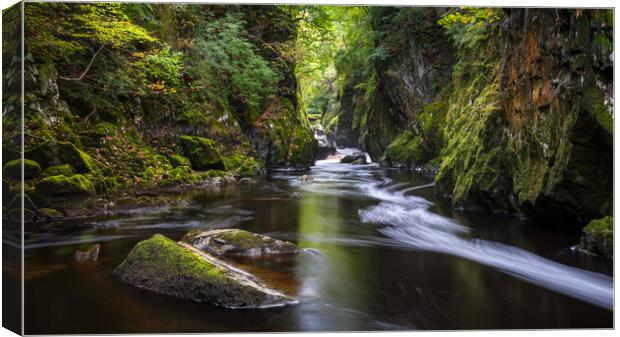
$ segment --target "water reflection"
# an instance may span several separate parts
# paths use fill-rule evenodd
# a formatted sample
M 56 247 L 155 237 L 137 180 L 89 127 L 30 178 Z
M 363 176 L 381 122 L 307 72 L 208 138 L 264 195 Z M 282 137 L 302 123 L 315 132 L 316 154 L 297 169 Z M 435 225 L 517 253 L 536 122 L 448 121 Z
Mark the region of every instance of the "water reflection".
M 375 330 L 612 327 L 613 314 L 608 303 L 613 294 L 610 263 L 573 254 L 567 248 L 579 238 L 572 233 L 554 232 L 507 215 L 482 213 L 454 213 L 435 199 L 431 178 L 409 171 L 383 170 L 375 164 L 354 166 L 329 161 L 320 163 L 309 172 L 310 180 L 297 179 L 304 173 L 277 172 L 256 184 L 202 189 L 169 197 L 184 201 L 178 206 L 147 209 L 110 215 L 104 218 L 72 223 L 64 229 L 28 233 L 26 255 L 26 333 L 226 332 L 261 331 Z M 292 258 L 260 260 L 235 259 L 230 262 L 254 274 L 271 286 L 299 299 L 299 305 L 273 310 L 230 311 L 205 304 L 193 303 L 136 289 L 119 281 L 112 272 L 136 243 L 158 232 L 177 240 L 189 230 L 234 227 L 297 242 L 304 252 Z M 94 242 L 103 244 L 99 264 L 81 269 L 71 261 L 75 249 L 85 249 Z

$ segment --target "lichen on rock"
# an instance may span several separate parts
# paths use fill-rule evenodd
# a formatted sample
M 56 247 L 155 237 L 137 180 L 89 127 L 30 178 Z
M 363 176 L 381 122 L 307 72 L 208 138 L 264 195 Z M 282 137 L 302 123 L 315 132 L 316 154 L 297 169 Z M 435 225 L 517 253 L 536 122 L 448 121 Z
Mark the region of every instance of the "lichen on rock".
M 231 256 L 262 257 L 278 255 L 286 255 L 297 254 L 299 251 L 294 243 L 279 240 L 266 236 L 238 229 L 216 229 L 214 230 L 194 230 L 184 236 L 181 241 L 186 242 L 204 251 L 217 256 Z

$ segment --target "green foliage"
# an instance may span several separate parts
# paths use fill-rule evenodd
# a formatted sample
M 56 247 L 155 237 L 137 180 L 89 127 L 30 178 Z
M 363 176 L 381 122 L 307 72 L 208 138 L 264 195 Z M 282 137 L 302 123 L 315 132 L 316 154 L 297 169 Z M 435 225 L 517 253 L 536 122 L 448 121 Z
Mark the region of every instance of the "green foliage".
M 498 25 L 501 18 L 501 9 L 495 8 L 463 7 L 465 8 L 454 9 L 445 14 L 438 22 L 442 26 L 446 29 L 447 33 L 450 34 L 457 48 L 463 48 L 472 49 L 480 47 L 482 43 L 488 39 L 488 33 L 490 26 L 494 26 Z
M 280 75 L 271 68 L 268 62 L 258 54 L 255 46 L 249 41 L 247 32 L 244 27 L 244 20 L 240 15 L 229 13 L 220 18 L 208 18 L 200 23 L 196 31 L 196 44 L 195 49 L 188 59 L 189 66 L 188 71 L 193 80 L 192 89 L 196 92 L 206 92 L 211 99 L 220 100 L 227 98 L 244 103 L 250 111 L 250 121 L 254 121 L 257 117 L 261 106 L 273 97 Z
M 182 53 L 178 52 L 173 52 L 169 45 L 165 45 L 160 49 L 155 50 L 147 54 L 141 53 L 134 53 L 133 56 L 139 59 L 136 63 L 136 67 L 143 69 L 149 79 L 150 84 L 149 87 L 154 90 L 163 88 L 167 85 L 171 87 L 171 92 L 175 92 L 177 87 L 181 86 L 182 71 L 183 73 Z

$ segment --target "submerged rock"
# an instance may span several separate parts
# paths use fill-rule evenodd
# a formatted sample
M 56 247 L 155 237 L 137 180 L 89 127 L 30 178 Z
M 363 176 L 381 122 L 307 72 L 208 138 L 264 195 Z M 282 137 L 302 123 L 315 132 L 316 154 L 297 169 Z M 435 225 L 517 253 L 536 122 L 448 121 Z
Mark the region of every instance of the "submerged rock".
M 294 243 L 275 239 L 270 237 L 237 229 L 218 229 L 209 231 L 197 230 L 190 232 L 181 239 L 182 242 L 186 242 L 201 250 L 205 251 L 217 256 L 240 256 L 253 257 L 281 255 L 297 254 L 299 251 Z
M 303 175 L 299 177 L 299 180 L 302 181 L 309 181 L 314 179 L 311 176 L 307 175 Z
M 88 251 L 84 252 L 77 250 L 76 251 L 74 255 L 74 259 L 79 262 L 92 261 L 96 261 L 100 252 L 101 248 L 101 244 L 94 244 L 92 248 Z
M 604 218 L 593 220 L 583 229 L 583 233 L 580 244 L 580 249 L 584 250 L 590 253 L 601 255 L 609 258 L 613 258 L 613 217 L 609 216 Z
M 176 242 L 161 235 L 157 234 L 150 238 L 137 244 L 122 263 L 114 271 L 124 281 L 137 287 L 168 295 L 195 301 L 208 303 L 229 308 L 260 308 L 295 304 L 295 300 L 283 294 L 268 288 L 252 275 L 219 260 L 186 243 Z
M 62 213 L 55 209 L 49 208 L 39 208 L 37 212 L 37 219 L 45 221 L 46 220 L 59 220 L 64 218 L 64 216 Z

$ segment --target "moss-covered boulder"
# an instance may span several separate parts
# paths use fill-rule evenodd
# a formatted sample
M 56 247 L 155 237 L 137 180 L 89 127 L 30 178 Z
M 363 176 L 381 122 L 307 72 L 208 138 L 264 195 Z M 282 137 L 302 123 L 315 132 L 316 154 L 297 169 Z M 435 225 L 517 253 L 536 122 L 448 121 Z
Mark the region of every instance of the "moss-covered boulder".
M 259 161 L 252 157 L 240 155 L 241 154 L 233 154 L 235 155 L 228 156 L 224 158 L 224 163 L 227 171 L 232 171 L 238 176 L 245 177 L 249 177 L 259 175 L 263 172 L 264 168 L 262 162 Z
M 44 178 L 58 175 L 71 176 L 75 174 L 76 170 L 69 164 L 65 164 L 63 165 L 59 165 L 48 167 L 48 168 L 44 170 L 42 175 Z
M 123 281 L 138 287 L 159 293 L 199 302 L 204 302 L 229 308 L 261 308 L 273 306 L 279 306 L 296 303 L 296 301 L 279 292 L 270 289 L 253 276 L 213 257 L 186 243 L 178 243 L 161 235 L 157 234 L 150 238 L 137 244 L 131 251 L 127 257 L 114 271 Z
M 580 249 L 584 250 L 591 253 L 601 255 L 609 258 L 613 258 L 613 217 L 609 216 L 599 219 L 593 220 L 583 229 L 583 233 L 580 244 Z
M 57 202 L 85 200 L 94 196 L 96 192 L 94 186 L 90 180 L 80 174 L 76 174 L 70 177 L 59 175 L 45 178 L 38 182 L 35 187 L 35 194 L 38 200 L 46 204 Z
M 173 168 L 176 168 L 180 166 L 186 166 L 191 167 L 191 163 L 189 159 L 189 158 L 186 157 L 181 155 L 175 154 L 169 156 L 169 160 Z
M 4 175 L 10 178 L 15 179 L 21 179 L 21 159 L 17 159 L 7 162 L 4 166 L 3 171 Z M 30 179 L 35 177 L 41 174 L 41 167 L 36 161 L 25 159 L 23 163 L 24 163 L 24 179 Z
M 212 140 L 206 138 L 191 136 L 181 136 L 180 140 L 184 155 L 189 158 L 193 169 L 199 171 L 206 171 L 212 169 L 224 170 L 225 168 L 222 158 L 215 144 Z
M 67 142 L 63 142 L 47 141 L 26 152 L 25 157 L 36 161 L 45 168 L 58 165 L 69 164 L 75 169 L 77 173 L 88 173 L 93 171 L 97 168 L 92 159 L 89 155 L 72 144 Z
M 184 236 L 180 241 L 188 243 L 201 250 L 217 256 L 237 256 L 254 257 L 297 254 L 299 251 L 294 243 L 278 240 L 267 236 L 261 235 L 238 229 L 217 229 L 208 231 L 198 230 L 192 231 Z

